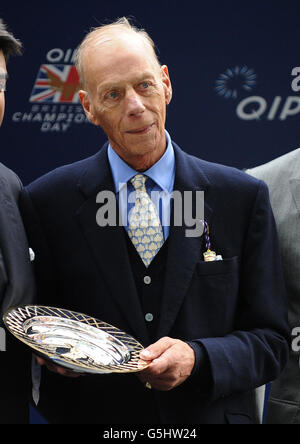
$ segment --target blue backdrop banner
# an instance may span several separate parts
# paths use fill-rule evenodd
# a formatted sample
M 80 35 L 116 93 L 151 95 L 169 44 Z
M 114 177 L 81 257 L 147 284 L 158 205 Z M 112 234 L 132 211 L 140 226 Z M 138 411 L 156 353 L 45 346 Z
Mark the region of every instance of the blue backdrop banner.
M 298 32 L 300 24 L 300 5 L 298 1 L 255 0 L 248 2 L 215 0 L 210 2 L 155 0 L 148 3 L 135 0 L 94 1 L 86 0 L 83 5 L 72 2 L 51 2 L 51 6 L 44 8 L 35 0 L 28 2 L 6 2 L 0 6 L 0 14 L 15 34 L 23 41 L 24 57 L 11 59 L 9 66 L 10 79 L 8 84 L 6 117 L 2 129 L 1 160 L 18 173 L 25 184 L 57 166 L 72 162 L 95 153 L 106 139 L 102 130 L 94 127 L 87 121 L 78 99 L 78 76 L 73 64 L 74 50 L 89 29 L 124 15 L 133 17 L 136 24 L 146 28 L 156 43 L 160 60 L 164 64 L 168 65 L 174 92 L 173 99 L 168 109 L 167 128 L 174 140 L 188 152 L 209 160 L 242 168 L 258 165 L 298 147 L 298 133 L 300 114 L 300 62 L 298 54 Z

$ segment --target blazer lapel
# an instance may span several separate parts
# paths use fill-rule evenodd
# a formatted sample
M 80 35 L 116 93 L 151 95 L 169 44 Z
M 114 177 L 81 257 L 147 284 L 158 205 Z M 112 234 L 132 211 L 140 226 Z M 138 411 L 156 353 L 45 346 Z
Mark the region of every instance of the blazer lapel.
M 123 227 L 119 225 L 119 221 L 117 216 L 116 226 L 110 226 L 100 227 L 96 222 L 96 216 L 97 212 L 101 206 L 96 201 L 97 194 L 101 191 L 111 192 L 114 196 L 114 187 L 111 173 L 107 158 L 107 149 L 105 146 L 95 158 L 94 161 L 82 176 L 79 185 L 80 189 L 86 197 L 86 201 L 79 209 L 76 216 L 88 243 L 92 254 L 106 283 L 122 314 L 127 320 L 136 338 L 145 345 L 149 343 L 149 338 L 134 280 L 129 261 L 125 236 Z M 116 212 L 118 216 L 118 206 L 116 203 L 117 208 Z
M 166 271 L 163 296 L 161 307 L 160 320 L 157 334 L 157 338 L 168 335 L 171 330 L 184 299 L 192 278 L 197 262 L 204 259 L 202 254 L 205 250 L 204 236 L 190 237 L 186 237 L 186 230 L 191 229 L 187 225 L 183 216 L 183 222 L 182 226 L 172 226 L 170 230 Z M 198 171 L 193 173 L 194 167 L 194 161 L 173 143 L 175 151 L 176 163 L 176 174 L 174 187 L 174 191 L 179 191 L 183 197 L 184 191 L 191 191 L 193 195 L 193 212 L 195 217 L 196 191 L 204 191 L 204 195 L 209 186 L 209 182 L 205 175 Z M 204 210 L 204 219 L 209 224 L 212 214 L 212 210 L 205 201 Z

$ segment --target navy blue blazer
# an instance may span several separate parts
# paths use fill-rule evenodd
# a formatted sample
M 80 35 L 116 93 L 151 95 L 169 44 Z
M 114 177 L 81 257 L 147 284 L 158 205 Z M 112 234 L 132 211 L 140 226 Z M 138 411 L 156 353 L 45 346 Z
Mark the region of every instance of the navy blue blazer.
M 75 380 L 60 376 L 43 369 L 40 409 L 49 421 L 67 423 L 191 423 L 196 424 L 253 422 L 253 389 L 277 378 L 287 361 L 289 332 L 285 298 L 276 231 L 266 185 L 236 169 L 207 162 L 186 154 L 173 142 L 176 160 L 175 191 L 205 191 L 205 219 L 210 227 L 212 249 L 223 256 L 223 261 L 206 263 L 202 260 L 205 247 L 204 237 L 185 237 L 186 226 L 172 226 L 170 231 L 167 261 L 157 338 L 168 336 L 201 344 L 209 363 L 210 379 L 207 383 L 207 390 L 203 391 L 201 368 L 181 386 L 167 392 L 145 389 L 135 375 L 114 375 L 86 376 Z M 35 264 L 39 303 L 66 308 L 89 314 L 114 325 L 133 335 L 145 346 L 149 345 L 149 337 L 129 261 L 124 228 L 120 226 L 100 227 L 96 224 L 96 215 L 99 205 L 96 201 L 96 194 L 102 190 L 115 191 L 108 161 L 106 144 L 97 154 L 84 160 L 59 168 L 30 184 L 23 194 L 22 209 L 30 243 L 36 254 Z

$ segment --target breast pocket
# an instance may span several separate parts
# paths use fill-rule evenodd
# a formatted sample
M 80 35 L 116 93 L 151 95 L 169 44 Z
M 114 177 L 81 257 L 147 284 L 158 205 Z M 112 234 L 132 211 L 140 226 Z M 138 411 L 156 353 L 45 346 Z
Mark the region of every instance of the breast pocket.
M 236 257 L 231 258 L 220 261 L 204 262 L 204 261 L 197 264 L 197 269 L 196 271 L 198 275 L 206 276 L 210 276 L 223 275 L 230 274 L 238 272 L 239 264 L 239 259 L 236 255 Z
M 233 292 L 236 290 L 237 280 L 238 280 L 239 262 L 238 256 L 228 259 L 224 259 L 223 261 L 203 262 L 197 264 L 196 273 L 196 277 L 199 282 L 200 288 L 208 294 L 217 298 L 229 296 L 234 296 Z
M 204 334 L 216 336 L 225 334 L 233 329 L 235 317 L 237 309 L 239 290 L 239 257 L 233 257 L 222 261 L 208 262 L 202 262 L 197 264 L 189 294 L 189 316 L 194 318 L 194 324 L 196 324 L 196 317 L 201 320 L 201 326 L 206 330 Z

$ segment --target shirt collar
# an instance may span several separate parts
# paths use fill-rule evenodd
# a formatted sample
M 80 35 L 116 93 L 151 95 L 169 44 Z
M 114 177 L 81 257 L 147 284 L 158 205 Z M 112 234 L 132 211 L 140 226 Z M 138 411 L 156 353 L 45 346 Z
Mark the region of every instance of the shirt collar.
M 172 145 L 170 136 L 166 130 L 165 132 L 167 143 L 167 148 L 163 156 L 153 166 L 143 173 L 153 180 L 161 189 L 170 193 L 173 191 L 173 187 L 175 174 L 175 159 L 174 150 Z M 116 193 L 118 193 L 122 187 L 133 177 L 139 172 L 130 167 L 127 163 L 125 163 L 113 149 L 109 142 L 108 149 L 108 159 L 112 172 Z

